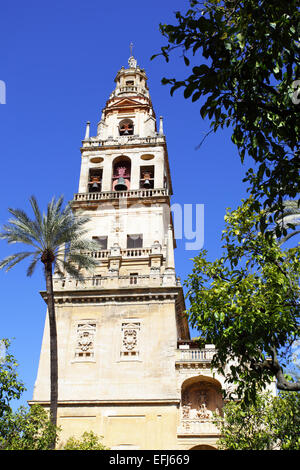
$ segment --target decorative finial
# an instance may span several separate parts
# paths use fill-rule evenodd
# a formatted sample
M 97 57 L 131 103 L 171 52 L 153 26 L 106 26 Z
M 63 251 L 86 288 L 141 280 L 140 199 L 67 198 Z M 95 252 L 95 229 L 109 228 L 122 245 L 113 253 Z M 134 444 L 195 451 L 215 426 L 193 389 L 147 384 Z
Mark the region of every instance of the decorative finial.
M 163 118 L 164 117 L 160 116 L 160 121 L 159 130 L 159 134 L 162 135 L 164 134 L 163 127 Z
M 90 121 L 87 121 L 86 128 L 85 137 L 84 141 L 85 140 L 89 139 L 90 135 Z
M 137 66 L 137 62 L 133 55 L 132 48 L 133 50 L 133 44 L 131 41 L 129 48 L 130 46 L 130 56 L 128 62 L 130 68 L 136 68 Z

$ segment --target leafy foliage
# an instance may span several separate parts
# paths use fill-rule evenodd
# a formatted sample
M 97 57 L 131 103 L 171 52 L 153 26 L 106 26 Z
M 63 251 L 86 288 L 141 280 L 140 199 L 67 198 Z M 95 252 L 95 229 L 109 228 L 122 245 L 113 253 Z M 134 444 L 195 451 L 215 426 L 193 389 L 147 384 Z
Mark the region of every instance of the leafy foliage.
M 194 102 L 201 100 L 201 116 L 211 121 L 211 133 L 224 126 L 232 128 L 232 141 L 237 146 L 242 162 L 247 154 L 254 160 L 254 167 L 247 171 L 245 178 L 254 197 L 252 201 L 253 209 L 259 210 L 263 201 L 264 207 L 275 211 L 275 219 L 279 216 L 284 198 L 296 198 L 299 190 L 300 149 L 299 144 L 300 126 L 299 99 L 300 75 L 300 13 L 298 0 L 283 1 L 279 0 L 208 0 L 203 2 L 190 0 L 190 8 L 184 15 L 176 11 L 177 25 L 160 24 L 162 35 L 167 38 L 168 44 L 161 48 L 161 54 L 169 61 L 171 51 L 177 48 L 182 49 L 184 62 L 188 69 L 187 79 L 165 78 L 161 82 L 171 85 L 171 93 L 183 86 L 185 98 L 191 98 Z M 190 69 L 191 59 L 198 64 Z M 265 212 L 260 216 L 264 220 Z
M 279 397 L 274 397 L 267 393 L 259 394 L 255 404 L 252 404 L 245 408 L 241 403 L 232 401 L 227 403 L 223 408 L 225 419 L 215 416 L 215 423 L 220 429 L 221 437 L 218 442 L 219 449 L 234 450 L 272 450 L 276 449 L 285 450 L 300 450 L 300 396 L 299 392 L 293 392 L 291 393 L 283 392 Z
M 9 350 L 11 342 L 7 339 L 2 339 L 1 343 L 3 354 L 0 358 L 0 419 L 2 419 L 3 415 L 11 412 L 10 401 L 13 399 L 19 399 L 21 395 L 25 389 L 24 384 L 18 378 L 17 368 L 18 364 L 16 360 Z
M 21 407 L 14 413 L 9 402 L 13 399 L 19 399 L 25 389 L 24 385 L 18 378 L 17 368 L 18 364 L 10 351 L 10 341 L 6 339 L 1 341 L 5 346 L 5 353 L 0 359 L 0 450 L 45 450 L 50 448 L 50 443 L 56 439 L 56 429 L 51 423 L 47 414 L 41 406 L 35 405 L 29 409 Z
M 56 428 L 51 422 L 47 413 L 40 405 L 34 405 L 29 409 L 21 407 L 14 413 L 11 411 L 6 412 L 0 419 L 0 428 L 1 432 L 0 443 L 0 449 L 5 450 L 47 450 L 51 449 L 54 439 L 56 442 L 59 429 Z
M 225 375 L 228 382 L 236 386 L 236 393 L 247 402 L 255 400 L 257 389 L 262 388 L 276 377 L 278 388 L 284 390 L 300 390 L 300 382 L 292 383 L 284 379 L 283 368 L 291 356 L 292 347 L 299 338 L 299 279 L 300 275 L 299 246 L 283 251 L 275 238 L 267 241 L 263 234 L 257 232 L 256 225 L 260 214 L 253 213 L 251 209 L 252 203 L 251 199 L 236 210 L 226 213 L 226 227 L 222 236 L 224 253 L 222 257 L 212 262 L 206 259 L 207 252 L 203 249 L 194 260 L 194 267 L 186 282 L 190 304 L 188 312 L 192 326 L 198 329 L 208 344 L 215 344 L 217 350 L 212 365 Z
M 77 439 L 74 437 L 69 438 L 63 448 L 63 450 L 108 450 L 108 448 L 104 446 L 101 442 L 99 437 L 91 431 L 89 432 L 84 432 L 81 438 Z

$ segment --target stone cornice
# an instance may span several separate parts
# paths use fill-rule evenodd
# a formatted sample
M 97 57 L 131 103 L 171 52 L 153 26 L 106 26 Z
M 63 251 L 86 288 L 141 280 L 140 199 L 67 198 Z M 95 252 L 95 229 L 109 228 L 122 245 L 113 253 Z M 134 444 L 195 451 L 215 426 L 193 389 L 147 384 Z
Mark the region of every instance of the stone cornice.
M 58 406 L 65 407 L 72 406 L 72 408 L 75 406 L 87 407 L 98 406 L 117 406 L 132 405 L 136 406 L 159 405 L 180 405 L 180 398 L 151 399 L 136 399 L 126 399 L 104 400 L 58 400 Z M 34 404 L 39 404 L 42 406 L 50 406 L 50 401 L 44 400 L 32 400 L 27 402 L 30 406 Z
M 85 303 L 90 304 L 100 303 L 102 304 L 106 303 L 127 302 L 149 302 L 153 303 L 165 301 L 172 302 L 176 302 L 177 297 L 181 295 L 182 297 L 182 287 L 171 286 L 165 287 L 144 288 L 135 286 L 134 289 L 127 288 L 121 289 L 103 289 L 98 291 L 85 289 L 86 290 L 75 289 L 77 290 L 54 291 L 54 300 L 56 304 L 72 303 L 81 304 Z M 46 291 L 41 291 L 40 293 L 45 302 L 47 302 L 47 295 Z
M 105 208 L 105 204 L 109 202 L 111 206 L 115 207 L 117 210 L 120 206 L 120 199 L 106 199 L 108 200 L 88 201 L 72 201 L 71 204 L 72 209 L 77 210 L 75 209 L 90 210 L 97 210 L 101 205 Z M 150 198 L 133 198 L 127 199 L 127 208 L 130 208 L 132 205 L 135 206 L 137 200 L 142 200 L 143 206 L 150 206 L 150 207 L 154 204 L 160 204 L 164 203 L 170 205 L 170 196 L 157 196 Z

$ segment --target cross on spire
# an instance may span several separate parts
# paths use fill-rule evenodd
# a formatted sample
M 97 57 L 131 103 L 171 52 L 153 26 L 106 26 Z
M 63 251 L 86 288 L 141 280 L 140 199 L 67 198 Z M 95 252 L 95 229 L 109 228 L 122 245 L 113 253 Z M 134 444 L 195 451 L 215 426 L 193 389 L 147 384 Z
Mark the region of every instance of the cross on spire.
M 131 41 L 129 48 L 130 46 L 130 56 L 132 57 L 133 56 L 132 52 L 133 48 L 133 44 Z

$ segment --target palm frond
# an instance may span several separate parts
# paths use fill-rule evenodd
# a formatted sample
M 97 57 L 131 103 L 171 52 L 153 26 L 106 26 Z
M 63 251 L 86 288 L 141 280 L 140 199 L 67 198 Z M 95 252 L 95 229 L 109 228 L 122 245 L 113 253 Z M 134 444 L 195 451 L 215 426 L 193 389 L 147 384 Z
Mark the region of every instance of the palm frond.
M 6 272 L 8 271 L 17 264 L 29 256 L 31 256 L 37 252 L 20 252 L 15 254 L 14 254 L 7 257 L 0 262 L 0 269 L 4 269 L 5 268 Z
M 28 267 L 27 270 L 26 275 L 29 277 L 31 277 L 35 269 L 38 262 L 39 260 L 40 262 L 40 256 L 36 255 L 37 256 L 34 256 L 32 261 Z
M 283 231 L 282 229 L 286 230 L 286 234 L 277 240 L 279 245 L 283 245 L 286 241 L 290 239 L 296 235 L 299 234 L 299 230 L 295 230 L 300 224 L 300 200 L 285 200 L 283 203 L 283 209 L 279 216 L 274 219 L 275 225 L 273 229 L 274 235 L 275 236 L 276 230 L 278 227 Z M 268 214 L 271 215 L 271 213 Z
M 10 207 L 9 212 L 15 217 L 10 219 L 9 219 L 8 223 L 10 227 L 14 227 L 25 233 L 32 238 L 38 240 L 41 242 L 40 238 L 40 234 L 38 230 L 37 229 L 35 221 L 29 218 L 26 213 L 22 210 L 18 209 L 11 209 Z
M 46 211 L 42 212 L 34 195 L 29 200 L 34 217 L 31 219 L 23 210 L 10 208 L 9 211 L 13 217 L 9 219 L 8 223 L 4 225 L 0 234 L 0 238 L 5 240 L 10 244 L 15 243 L 19 243 L 31 246 L 36 250 L 29 253 L 22 252 L 15 255 L 12 255 L 1 262 L 0 267 L 9 269 L 26 257 L 31 255 L 32 259 L 27 270 L 27 275 L 31 276 L 37 264 L 40 259 L 45 259 L 45 254 L 51 256 L 54 261 L 56 270 L 61 273 L 66 272 L 74 277 L 81 276 L 80 269 L 89 270 L 94 268 L 97 263 L 95 259 L 90 256 L 90 252 L 98 250 L 98 245 L 91 240 L 85 239 L 88 232 L 86 225 L 90 218 L 81 216 L 75 216 L 69 203 L 63 209 L 63 195 L 57 199 L 53 197 L 47 206 Z
M 78 265 L 82 268 L 87 270 L 91 270 L 97 266 L 97 263 L 95 259 L 91 257 L 84 253 L 74 252 L 70 252 L 68 258 L 67 257 L 68 262 L 70 262 Z
M 4 225 L 3 230 L 0 234 L 0 239 L 5 239 L 9 244 L 18 243 L 22 243 L 28 245 L 33 246 L 37 249 L 42 249 L 41 246 L 31 235 L 20 229 L 12 226 L 5 226 Z
M 286 242 L 288 240 L 294 236 L 298 234 L 300 234 L 300 230 L 296 230 L 292 232 L 287 235 L 280 240 L 279 244 L 280 246 Z
M 59 271 L 62 272 L 69 274 L 72 277 L 78 280 L 83 281 L 84 279 L 84 277 L 78 266 L 68 261 L 63 261 L 61 262 L 63 269 Z

